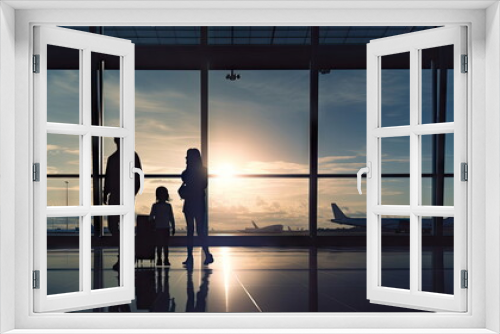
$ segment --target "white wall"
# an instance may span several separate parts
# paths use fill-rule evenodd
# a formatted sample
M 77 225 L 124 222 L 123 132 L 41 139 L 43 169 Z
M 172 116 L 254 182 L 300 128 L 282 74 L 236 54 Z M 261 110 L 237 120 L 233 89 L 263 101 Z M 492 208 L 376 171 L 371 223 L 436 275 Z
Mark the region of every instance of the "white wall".
M 15 133 L 14 85 L 12 81 L 15 77 L 15 13 L 13 9 L 4 3 L 0 3 L 0 259 L 2 274 L 0 278 L 0 334 L 14 328 L 14 315 L 15 289 L 14 270 L 15 260 L 14 256 L 15 208 L 14 196 L 15 186 L 15 152 L 13 144 Z
M 485 208 L 486 212 L 486 219 L 492 223 L 487 224 L 486 237 L 486 256 L 491 256 L 495 258 L 494 265 L 486 265 L 486 300 L 487 304 L 486 311 L 486 328 L 500 333 L 500 324 L 499 320 L 500 308 L 499 302 L 500 298 L 500 287 L 498 283 L 500 278 L 500 264 L 499 260 L 500 248 L 498 241 L 500 233 L 500 171 L 499 167 L 500 161 L 500 135 L 499 131 L 500 119 L 500 43 L 500 19 L 499 4 L 497 3 L 488 8 L 486 20 L 486 91 L 486 120 L 485 167 L 485 174 L 489 177 L 485 188 L 486 194 Z
M 31 155 L 30 150 L 31 132 L 29 96 L 30 88 L 29 72 L 30 64 L 30 22 L 45 23 L 59 22 L 71 25 L 107 22 L 117 24 L 126 22 L 129 26 L 146 22 L 151 25 L 160 24 L 202 24 L 252 25 L 257 21 L 265 24 L 334 25 L 377 22 L 386 22 L 392 24 L 413 22 L 420 24 L 444 23 L 449 24 L 472 23 L 473 54 L 472 59 L 474 96 L 471 102 L 472 114 L 469 129 L 473 138 L 471 176 L 475 185 L 469 194 L 472 201 L 472 211 L 469 216 L 474 226 L 470 231 L 475 244 L 470 254 L 481 261 L 471 261 L 471 273 L 480 273 L 480 275 L 471 275 L 471 281 L 480 282 L 473 291 L 469 290 L 472 301 L 472 317 L 449 314 L 437 315 L 430 320 L 428 316 L 412 315 L 410 319 L 402 315 L 388 321 L 386 317 L 369 315 L 358 316 L 312 315 L 307 319 L 318 329 L 339 326 L 355 326 L 359 328 L 378 327 L 400 328 L 410 321 L 415 328 L 436 327 L 484 327 L 484 290 L 488 291 L 490 303 L 495 308 L 489 311 L 491 328 L 498 326 L 499 302 L 498 287 L 486 286 L 499 280 L 499 266 L 489 266 L 494 278 L 486 278 L 484 274 L 485 254 L 498 258 L 500 228 L 495 224 L 488 231 L 489 243 L 484 243 L 485 229 L 485 186 L 485 146 L 491 144 L 495 153 L 488 158 L 494 165 L 487 170 L 495 176 L 495 182 L 488 182 L 488 188 L 496 194 L 488 202 L 488 222 L 492 216 L 498 222 L 500 177 L 497 169 L 500 158 L 498 151 L 498 141 L 485 140 L 485 127 L 498 138 L 499 123 L 490 121 L 485 115 L 487 106 L 496 119 L 500 100 L 497 95 L 498 90 L 490 91 L 486 100 L 485 77 L 487 72 L 491 88 L 499 86 L 498 51 L 488 55 L 488 59 L 495 67 L 485 69 L 484 39 L 485 19 L 483 10 L 368 10 L 361 11 L 337 10 L 272 10 L 260 11 L 256 10 L 238 11 L 193 9 L 156 11 L 67 10 L 17 11 L 16 22 L 16 116 L 16 188 L 16 255 L 20 257 L 16 265 L 16 317 L 17 327 L 33 328 L 40 327 L 65 329 L 74 326 L 100 328 L 112 328 L 117 324 L 124 328 L 133 328 L 141 320 L 140 315 L 116 316 L 113 324 L 100 317 L 91 314 L 79 317 L 67 317 L 55 315 L 29 318 L 27 310 L 32 309 L 29 286 L 31 265 L 29 261 L 32 241 L 31 227 L 32 218 L 28 209 L 32 203 L 28 195 L 31 189 L 30 172 Z M 240 327 L 257 328 L 293 326 L 297 329 L 309 326 L 305 317 L 294 315 L 241 316 L 233 314 L 212 316 L 195 315 L 187 317 L 176 315 L 169 316 L 169 326 L 176 328 L 187 326 L 194 328 L 235 328 Z M 489 11 L 488 29 L 498 29 L 489 36 L 489 48 L 499 49 L 497 7 L 492 7 Z M 158 328 L 165 326 L 164 319 L 149 317 L 145 323 Z M 9 232 L 14 223 L 13 219 L 0 230 L 0 242 L 10 237 L 2 232 Z M 13 91 L 14 83 L 10 82 L 6 90 L 2 90 L 2 95 Z M 493 253 L 484 253 L 486 244 Z M 0 286 L 2 293 L 6 287 Z

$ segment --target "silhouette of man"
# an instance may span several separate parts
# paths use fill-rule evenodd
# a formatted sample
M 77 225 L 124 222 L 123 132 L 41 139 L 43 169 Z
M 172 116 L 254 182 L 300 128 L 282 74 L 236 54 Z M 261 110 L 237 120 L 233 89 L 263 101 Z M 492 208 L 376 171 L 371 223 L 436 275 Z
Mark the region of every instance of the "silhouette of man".
M 106 168 L 103 196 L 103 203 L 107 205 L 120 205 L 120 192 L 121 184 L 120 171 L 121 167 L 120 154 L 120 145 L 121 141 L 120 138 L 114 138 L 114 141 L 117 146 L 116 151 L 108 157 Z M 112 246 L 119 246 L 119 228 L 120 216 L 108 216 L 108 228 L 112 236 Z M 138 192 L 140 187 L 140 180 L 138 175 L 135 175 L 135 196 Z M 141 169 L 142 169 L 140 158 L 135 151 L 135 167 Z M 113 270 L 119 270 L 119 254 L 118 256 L 118 261 L 113 266 Z

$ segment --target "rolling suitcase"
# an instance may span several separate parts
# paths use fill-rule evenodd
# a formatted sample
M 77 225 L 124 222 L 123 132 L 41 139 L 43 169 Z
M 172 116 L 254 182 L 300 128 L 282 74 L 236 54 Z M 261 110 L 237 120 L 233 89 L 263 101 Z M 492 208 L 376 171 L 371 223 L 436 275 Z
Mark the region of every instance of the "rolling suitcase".
M 154 227 L 153 223 L 149 221 L 149 215 L 138 215 L 137 218 L 136 234 L 135 239 L 135 255 L 136 267 L 140 261 L 141 267 L 144 260 L 150 260 L 150 265 L 154 265 L 155 255 L 155 234 Z

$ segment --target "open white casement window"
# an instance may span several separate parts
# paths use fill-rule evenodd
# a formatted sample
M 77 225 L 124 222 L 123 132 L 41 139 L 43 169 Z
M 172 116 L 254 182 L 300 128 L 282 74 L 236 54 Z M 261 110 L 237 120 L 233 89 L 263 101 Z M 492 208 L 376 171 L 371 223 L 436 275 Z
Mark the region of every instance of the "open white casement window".
M 34 61 L 33 65 L 34 87 L 34 206 L 34 312 L 79 310 L 109 305 L 129 303 L 134 297 L 134 164 L 134 46 L 130 41 L 60 28 L 40 26 L 34 30 Z M 95 106 L 95 96 L 91 97 L 92 72 L 91 60 L 98 55 L 112 59 L 117 70 L 112 72 L 111 99 L 106 106 L 112 115 L 103 120 L 93 119 L 91 111 L 93 107 L 103 108 L 103 104 Z M 93 269 L 102 264 L 96 263 L 93 253 L 106 251 L 106 247 L 96 244 L 94 236 L 102 231 L 105 219 L 109 226 L 119 226 L 119 233 L 114 228 L 112 249 L 119 255 L 119 271 L 118 282 L 110 287 L 98 283 L 102 280 Z M 114 185 L 106 205 L 99 199 L 91 198 L 91 188 L 103 185 L 103 170 L 94 170 L 92 145 L 104 146 L 110 142 L 115 150 L 114 167 L 110 174 Z M 61 260 L 78 268 L 76 276 L 61 280 L 59 276 L 51 275 L 51 269 L 58 266 L 53 257 L 48 262 L 48 252 L 58 252 L 51 247 L 51 236 L 58 233 L 66 237 L 65 254 Z M 56 53 L 64 55 L 65 63 L 56 65 L 51 57 Z M 54 112 L 63 106 L 64 112 Z M 47 286 L 57 286 L 50 292 Z
M 466 27 L 445 27 L 376 40 L 367 45 L 367 159 L 369 171 L 367 179 L 367 296 L 370 302 L 424 310 L 463 312 L 467 310 L 466 296 L 467 255 L 466 216 L 467 199 L 466 90 Z M 397 225 L 399 233 L 390 234 L 385 228 L 390 225 Z

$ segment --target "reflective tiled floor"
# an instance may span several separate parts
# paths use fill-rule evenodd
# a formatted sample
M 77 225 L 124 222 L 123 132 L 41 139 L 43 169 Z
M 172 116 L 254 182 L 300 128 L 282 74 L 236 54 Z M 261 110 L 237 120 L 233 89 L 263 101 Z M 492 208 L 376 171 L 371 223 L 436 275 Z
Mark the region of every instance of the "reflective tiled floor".
M 409 310 L 372 304 L 366 298 L 366 262 L 364 249 L 317 249 L 301 248 L 293 249 L 246 247 L 215 247 L 211 249 L 215 259 L 214 263 L 208 266 L 202 265 L 203 257 L 200 251 L 195 251 L 195 262 L 192 269 L 185 269 L 181 263 L 186 257 L 186 249 L 180 248 L 170 248 L 170 267 L 157 267 L 148 261 L 138 264 L 136 271 L 136 298 L 131 304 L 93 310 L 88 310 L 83 312 L 163 312 L 400 312 Z M 49 255 L 49 290 L 54 293 L 78 290 L 78 281 L 71 281 L 70 277 L 77 277 L 78 253 L 69 251 L 54 251 Z M 102 256 L 103 270 L 93 274 L 93 288 L 117 286 L 119 277 L 112 267 L 117 258 L 113 250 L 104 250 Z M 395 249 L 391 251 L 394 263 L 394 270 L 396 279 L 405 279 L 404 268 L 400 263 L 405 261 L 408 255 Z M 64 287 L 59 286 L 61 282 L 65 282 Z

